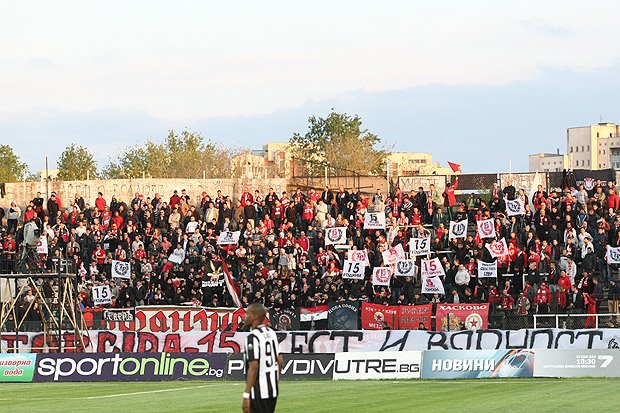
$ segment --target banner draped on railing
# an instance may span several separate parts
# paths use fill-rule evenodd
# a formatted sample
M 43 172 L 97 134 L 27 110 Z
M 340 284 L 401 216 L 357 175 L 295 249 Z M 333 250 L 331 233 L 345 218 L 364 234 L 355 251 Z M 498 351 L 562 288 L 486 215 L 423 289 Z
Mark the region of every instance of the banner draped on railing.
M 562 349 L 596 349 L 619 348 L 620 340 L 620 329 L 595 329 L 573 330 L 551 329 L 525 329 L 521 330 L 467 330 L 452 332 L 431 331 L 351 330 L 332 331 L 328 330 L 277 332 L 282 352 L 299 354 L 376 351 L 449 350 L 502 349 L 525 348 Z M 238 353 L 242 351 L 247 333 L 213 331 L 209 332 L 161 333 L 104 330 L 83 333 L 85 352 L 187 352 L 215 352 Z M 46 353 L 50 346 L 55 346 L 56 336 L 47 336 L 43 333 L 1 333 L 0 338 L 0 352 L 8 352 L 17 347 L 20 352 L 28 352 L 32 349 L 43 348 Z M 66 332 L 63 336 L 64 341 L 73 341 L 74 333 Z

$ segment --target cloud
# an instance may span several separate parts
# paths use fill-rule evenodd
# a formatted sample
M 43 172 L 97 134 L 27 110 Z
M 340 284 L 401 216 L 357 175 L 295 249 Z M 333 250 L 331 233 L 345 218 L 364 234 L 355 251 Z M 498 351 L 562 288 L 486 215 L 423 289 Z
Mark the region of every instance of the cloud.
M 522 27 L 537 33 L 550 36 L 555 36 L 562 37 L 574 34 L 576 31 L 574 27 L 563 25 L 556 25 L 544 20 L 538 19 L 524 19 L 519 21 Z
M 27 59 L 26 63 L 30 66 L 36 69 L 45 69 L 49 68 L 53 66 L 53 64 L 51 60 L 45 57 L 32 57 L 28 59 Z
M 527 157 L 530 153 L 564 151 L 566 127 L 589 125 L 598 122 L 601 114 L 605 121 L 620 122 L 620 111 L 616 98 L 620 93 L 620 63 L 605 69 L 581 72 L 563 68 L 543 67 L 538 77 L 505 85 L 476 85 L 460 86 L 428 85 L 388 91 L 352 91 L 333 98 L 308 102 L 298 107 L 253 116 L 208 118 L 170 122 L 161 120 L 138 111 L 102 110 L 83 113 L 45 111 L 41 110 L 19 115 L 0 114 L 0 141 L 9 143 L 24 160 L 33 166 L 32 171 L 41 168 L 45 153 L 49 155 L 52 166 L 64 148 L 73 142 L 93 148 L 100 166 L 104 166 L 110 156 L 114 157 L 122 148 L 150 139 L 163 140 L 170 129 L 180 130 L 186 127 L 217 143 L 228 147 L 257 149 L 269 141 L 288 141 L 294 132 L 306 132 L 309 116 L 326 116 L 333 107 L 337 112 L 358 113 L 362 118 L 365 126 L 397 151 L 431 152 L 436 160 L 445 165 L 447 160 L 462 162 L 464 172 L 489 172 L 506 171 L 511 159 L 514 171 L 526 171 Z

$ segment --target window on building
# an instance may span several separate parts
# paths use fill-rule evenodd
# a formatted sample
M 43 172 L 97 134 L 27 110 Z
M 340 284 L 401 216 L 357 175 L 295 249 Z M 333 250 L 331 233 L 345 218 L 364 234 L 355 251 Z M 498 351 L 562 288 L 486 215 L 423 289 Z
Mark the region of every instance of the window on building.
M 584 150 L 585 146 L 582 145 L 581 148 L 582 148 L 582 152 L 585 152 L 585 148 Z
M 590 160 L 587 160 L 587 165 L 585 166 L 590 166 Z
M 599 136 L 599 132 L 597 132 L 596 136 L 597 134 L 597 138 L 601 137 Z
M 587 149 L 585 149 L 589 152 L 590 151 L 590 147 L 591 146 L 587 145 Z
M 572 145 L 570 148 L 570 152 L 573 153 L 573 148 Z

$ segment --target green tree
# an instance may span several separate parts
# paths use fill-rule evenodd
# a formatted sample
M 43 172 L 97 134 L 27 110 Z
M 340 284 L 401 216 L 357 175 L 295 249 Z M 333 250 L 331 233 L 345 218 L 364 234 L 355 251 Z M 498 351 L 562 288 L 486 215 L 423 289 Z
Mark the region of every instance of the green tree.
M 167 162 L 165 145 L 159 144 L 148 141 L 143 146 L 137 145 L 124 149 L 121 154 L 117 162 L 111 161 L 102 169 L 102 176 L 108 179 L 123 179 L 140 178 L 144 175 L 150 177 L 166 177 Z
M 351 116 L 345 113 L 341 114 L 332 111 L 326 118 L 310 117 L 308 131 L 304 134 L 295 133 L 289 142 L 293 145 L 295 157 L 314 162 L 318 167 L 313 168 L 308 172 L 321 173 L 321 165 L 327 165 L 336 168 L 354 171 L 361 174 L 379 173 L 383 170 L 387 153 L 382 149 L 375 148 L 382 142 L 380 138 L 362 127 L 362 119 L 357 115 Z
M 57 163 L 59 171 L 58 179 L 66 181 L 75 180 L 83 180 L 90 176 L 91 179 L 97 177 L 97 165 L 92 154 L 87 148 L 73 144 L 63 151 Z
M 103 175 L 107 178 L 138 178 L 144 174 L 149 177 L 164 178 L 202 178 L 204 173 L 207 178 L 222 177 L 229 176 L 230 170 L 230 154 L 228 150 L 219 147 L 212 143 L 206 143 L 200 134 L 185 130 L 178 134 L 171 130 L 162 144 L 149 141 L 142 145 L 139 144 L 124 150 L 116 162 L 112 161 L 104 168 Z
M 28 172 L 28 168 L 26 164 L 20 161 L 19 157 L 14 153 L 13 148 L 8 145 L 0 145 L 0 182 L 14 182 L 23 180 Z

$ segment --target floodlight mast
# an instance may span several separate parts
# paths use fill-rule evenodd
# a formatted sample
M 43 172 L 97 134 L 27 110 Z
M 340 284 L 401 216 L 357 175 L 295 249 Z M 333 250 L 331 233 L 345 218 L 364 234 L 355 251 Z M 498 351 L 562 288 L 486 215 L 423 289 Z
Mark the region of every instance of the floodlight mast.
M 46 273 L 35 273 L 29 272 L 0 274 L 0 297 L 3 296 L 2 288 L 8 288 L 7 301 L 1 303 L 0 312 L 0 332 L 13 328 L 15 333 L 15 343 L 13 347 L 7 347 L 7 352 L 19 352 L 19 332 L 31 310 L 40 312 L 43 321 L 44 343 L 49 351 L 63 352 L 69 350 L 74 352 L 85 348 L 83 333 L 85 329 L 83 317 L 78 317 L 76 310 L 77 291 L 75 286 L 76 282 L 76 275 L 68 272 L 68 260 L 54 259 L 58 271 Z M 48 303 L 41 290 L 37 285 L 36 280 L 48 281 L 53 278 L 59 284 L 56 296 L 58 308 L 53 312 L 53 302 Z M 34 297 L 23 314 L 19 318 L 16 309 L 19 299 L 25 292 L 27 288 L 32 288 Z M 63 347 L 63 319 L 68 320 L 68 326 L 73 332 L 73 343 L 66 343 Z M 56 336 L 56 347 L 52 342 L 48 342 L 47 337 L 48 331 L 51 336 Z M 29 349 L 32 350 L 43 351 L 47 348 L 43 346 Z M 41 303 L 38 309 L 33 308 L 35 303 Z M 13 326 L 9 325 L 12 317 Z

